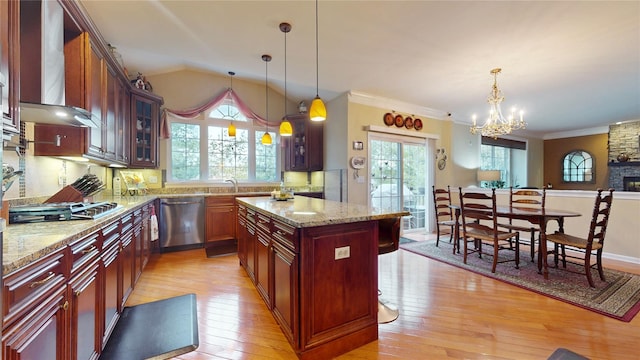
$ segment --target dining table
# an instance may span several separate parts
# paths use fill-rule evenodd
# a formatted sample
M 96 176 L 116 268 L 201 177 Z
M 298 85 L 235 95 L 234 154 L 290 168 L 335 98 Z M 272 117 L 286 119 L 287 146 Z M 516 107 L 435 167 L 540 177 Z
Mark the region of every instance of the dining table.
M 495 215 L 499 217 L 521 220 L 525 220 L 540 227 L 540 237 L 538 251 L 538 272 L 544 276 L 544 279 L 548 279 L 548 263 L 547 259 L 548 253 L 546 235 L 548 221 L 556 221 L 559 227 L 558 232 L 564 232 L 564 219 L 570 217 L 580 217 L 580 213 L 571 211 L 545 208 L 541 208 L 514 206 L 496 206 L 496 210 Z M 461 207 L 453 204 L 449 206 L 454 210 L 455 223 L 454 234 L 455 237 L 454 250 L 459 252 L 460 226 Z

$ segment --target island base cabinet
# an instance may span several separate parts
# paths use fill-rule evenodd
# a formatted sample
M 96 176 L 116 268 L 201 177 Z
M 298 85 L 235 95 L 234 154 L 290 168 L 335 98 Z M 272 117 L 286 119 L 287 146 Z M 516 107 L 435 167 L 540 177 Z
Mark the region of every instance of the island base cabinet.
M 296 291 L 298 287 L 298 265 L 295 253 L 275 241 L 273 243 L 273 284 L 274 288 L 273 299 L 273 307 L 272 311 L 282 330 L 290 343 L 296 348 L 299 346 L 299 340 L 297 336 L 299 333 L 298 296 Z
M 349 351 L 377 339 L 377 305 L 378 233 L 377 220 L 355 223 L 303 228 L 299 258 L 300 274 L 300 345 L 297 351 L 300 358 L 307 359 L 330 358 Z
M 244 209 L 239 212 L 238 227 L 244 230 L 239 233 L 242 237 L 238 255 L 242 264 L 299 358 L 304 359 L 329 359 L 376 340 L 378 336 L 377 312 L 378 228 L 377 221 L 371 221 L 296 228 L 283 221 L 275 215 L 268 214 L 257 209 L 255 231 L 249 216 L 240 221 L 244 214 Z M 247 215 L 254 210 L 247 208 Z

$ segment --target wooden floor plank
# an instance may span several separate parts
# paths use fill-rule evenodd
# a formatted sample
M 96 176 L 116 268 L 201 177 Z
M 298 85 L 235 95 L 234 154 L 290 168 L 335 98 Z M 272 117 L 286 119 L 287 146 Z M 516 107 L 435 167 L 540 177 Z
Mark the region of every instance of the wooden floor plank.
M 628 324 L 510 285 L 402 250 L 379 256 L 379 285 L 384 297 L 399 307 L 400 315 L 396 321 L 379 325 L 379 339 L 343 355 L 338 359 L 503 359 L 534 360 L 545 359 L 558 347 L 568 348 L 593 360 L 638 360 L 637 345 L 640 341 L 640 315 Z M 216 359 L 296 359 L 295 354 L 234 254 L 207 259 L 204 248 L 173 253 L 154 254 L 127 302 L 128 306 L 188 293 L 197 293 L 200 345 L 197 350 L 176 358 L 185 360 Z M 640 265 L 606 260 L 606 267 L 640 274 Z M 412 235 L 417 240 L 427 239 L 432 235 Z

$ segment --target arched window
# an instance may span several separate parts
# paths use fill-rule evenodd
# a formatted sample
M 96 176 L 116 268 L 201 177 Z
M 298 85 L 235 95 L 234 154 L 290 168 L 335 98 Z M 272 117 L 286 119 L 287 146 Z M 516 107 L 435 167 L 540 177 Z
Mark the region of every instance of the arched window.
M 570 183 L 594 183 L 595 179 L 593 159 L 590 153 L 583 150 L 575 150 L 565 155 L 563 159 L 563 182 Z

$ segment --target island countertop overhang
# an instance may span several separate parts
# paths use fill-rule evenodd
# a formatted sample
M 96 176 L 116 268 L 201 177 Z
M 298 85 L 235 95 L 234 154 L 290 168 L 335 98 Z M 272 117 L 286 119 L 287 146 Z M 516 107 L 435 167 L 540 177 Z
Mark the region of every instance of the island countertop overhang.
M 371 207 L 364 205 L 313 198 L 301 196 L 297 196 L 286 201 L 278 201 L 269 197 L 237 197 L 236 201 L 256 210 L 264 212 L 275 217 L 281 221 L 297 228 L 302 228 L 376 220 L 406 216 L 411 215 L 408 211 L 396 209 L 383 209 Z

